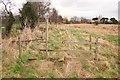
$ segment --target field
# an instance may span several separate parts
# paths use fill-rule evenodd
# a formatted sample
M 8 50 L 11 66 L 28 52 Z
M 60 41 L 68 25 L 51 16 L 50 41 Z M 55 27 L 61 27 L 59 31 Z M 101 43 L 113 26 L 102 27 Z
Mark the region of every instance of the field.
M 41 51 L 41 49 L 45 49 L 46 44 L 41 42 L 40 40 L 36 41 L 27 42 L 23 42 L 21 47 L 22 49 L 21 59 L 18 58 L 19 50 L 17 43 L 13 43 L 12 41 L 14 40 L 18 40 L 18 36 L 20 36 L 22 41 L 23 40 L 39 39 L 42 35 L 43 41 L 45 40 L 45 35 L 44 28 L 41 29 L 41 27 L 45 27 L 47 25 L 43 24 L 38 26 L 37 26 L 35 30 L 31 31 L 30 29 L 26 28 L 20 33 L 16 31 L 16 26 L 18 25 L 14 25 L 14 29 L 11 33 L 11 37 L 7 39 L 3 39 L 2 42 L 3 63 L 2 70 L 2 76 L 6 78 L 7 77 L 14 77 L 21 78 L 19 77 L 36 78 L 69 78 L 111 78 L 115 77 L 113 78 L 119 77 L 120 73 L 118 69 L 118 25 L 98 24 L 100 25 L 88 24 L 66 24 L 52 25 L 54 24 L 49 25 L 49 41 L 48 48 L 54 50 L 59 50 L 57 51 L 49 51 L 47 56 L 45 51 Z M 73 44 L 64 44 L 65 41 L 74 42 L 89 42 L 89 35 L 93 36 L 92 37 L 92 42 L 96 42 L 96 37 L 98 37 L 99 47 L 98 45 L 98 49 L 97 60 L 95 57 L 96 53 L 83 53 L 76 50 L 89 50 L 89 45 Z M 95 45 L 92 45 L 92 49 L 90 50 L 95 50 Z M 62 42 L 64 43 L 52 43 L 53 41 L 55 42 L 57 41 Z M 70 51 L 58 51 L 60 50 L 72 50 Z M 28 60 L 30 59 L 36 59 L 34 60 Z

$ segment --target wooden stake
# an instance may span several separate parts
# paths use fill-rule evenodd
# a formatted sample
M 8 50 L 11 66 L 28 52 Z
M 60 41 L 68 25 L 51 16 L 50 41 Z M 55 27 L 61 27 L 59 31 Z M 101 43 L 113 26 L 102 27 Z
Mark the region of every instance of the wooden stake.
M 90 41 L 88 42 L 92 42 L 92 39 L 90 34 L 89 39 Z M 89 50 L 91 51 L 92 47 L 91 43 L 90 46 Z
M 48 56 L 48 19 L 46 19 L 46 53 Z
M 96 48 L 95 55 L 96 53 L 95 57 L 97 60 L 98 50 L 98 36 L 96 39 Z
M 20 36 L 18 37 L 18 41 L 19 53 L 19 58 L 21 58 L 21 45 Z

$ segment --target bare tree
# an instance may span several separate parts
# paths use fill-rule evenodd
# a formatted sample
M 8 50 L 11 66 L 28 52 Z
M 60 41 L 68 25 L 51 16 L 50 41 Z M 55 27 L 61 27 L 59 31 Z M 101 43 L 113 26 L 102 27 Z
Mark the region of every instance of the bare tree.
M 59 19 L 58 14 L 58 13 L 56 9 L 54 8 L 53 8 L 50 14 L 50 18 L 51 22 L 57 23 L 58 21 L 58 17 Z
M 58 23 L 62 23 L 63 21 L 63 19 L 61 15 L 58 15 Z
M 90 21 L 90 20 L 84 17 L 81 17 L 81 23 L 89 23 Z
M 37 19 L 44 21 L 44 20 L 46 13 L 49 13 L 50 11 L 50 7 L 51 3 L 50 0 L 45 0 L 41 2 L 30 2 L 34 11 L 36 14 L 36 16 L 37 14 L 39 18 Z
M 74 24 L 80 23 L 80 18 L 76 16 L 72 16 L 74 17 L 71 17 L 70 22 L 72 23 L 76 23 Z
M 0 4 L 1 2 L 4 6 L 4 8 L 3 13 L 7 13 L 5 15 L 7 18 L 7 22 L 6 20 L 7 23 L 5 27 L 5 34 L 7 37 L 10 33 L 12 28 L 12 26 L 15 20 L 13 14 L 11 10 L 14 5 L 10 0 L 4 0 L 0 1 Z

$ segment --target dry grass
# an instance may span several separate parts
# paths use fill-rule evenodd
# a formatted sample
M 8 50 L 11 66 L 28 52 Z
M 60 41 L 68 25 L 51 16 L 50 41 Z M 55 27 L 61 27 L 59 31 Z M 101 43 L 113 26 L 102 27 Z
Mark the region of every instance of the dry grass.
M 49 52 L 50 55 L 46 58 L 46 53 L 44 52 L 39 51 L 39 49 L 44 48 L 45 48 L 45 44 L 43 44 L 38 41 L 31 42 L 27 43 L 22 43 L 22 61 L 18 59 L 18 47 L 16 43 L 12 43 L 12 40 L 17 40 L 17 37 L 12 37 L 8 39 L 4 39 L 2 40 L 3 48 L 2 53 L 3 51 L 3 70 L 2 68 L 3 73 L 3 77 L 52 77 L 50 78 L 59 77 L 69 77 L 73 78 L 75 77 L 86 78 L 91 77 L 89 78 L 107 77 L 111 77 L 118 76 L 120 73 L 118 73 L 117 56 L 118 58 L 117 45 L 115 45 L 109 40 L 108 35 L 117 36 L 118 29 L 117 25 L 100 25 L 96 26 L 92 24 L 67 24 L 61 24 L 63 25 L 58 25 L 56 28 L 56 25 L 50 25 L 49 32 L 49 40 L 62 41 L 89 41 L 89 40 L 88 36 L 83 36 L 86 35 L 92 35 L 92 40 L 95 41 L 95 37 L 97 36 L 99 37 L 99 41 L 101 44 L 99 47 L 100 54 L 98 55 L 98 59 L 94 60 L 95 55 L 94 53 L 88 54 L 89 53 L 84 54 L 77 52 Z M 24 29 L 20 36 L 21 36 L 21 40 L 35 39 L 40 38 L 41 38 L 42 35 L 44 40 L 45 38 L 45 33 L 42 32 L 40 28 L 42 26 L 39 26 L 33 31 L 27 28 Z M 79 45 L 75 44 L 75 45 L 55 44 L 50 44 L 49 47 L 55 49 L 77 49 L 88 50 L 90 46 L 83 45 Z M 32 61 L 28 61 L 29 58 L 35 58 L 38 60 Z M 27 71 L 22 74 L 23 70 Z M 19 62 L 23 64 L 18 64 Z M 12 66 L 14 68 L 11 70 Z M 30 71 L 28 69 L 29 67 Z

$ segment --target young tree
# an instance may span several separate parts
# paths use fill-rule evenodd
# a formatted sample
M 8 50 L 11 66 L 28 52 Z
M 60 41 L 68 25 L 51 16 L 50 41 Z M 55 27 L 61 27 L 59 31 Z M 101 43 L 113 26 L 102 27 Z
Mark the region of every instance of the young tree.
M 5 32 L 2 34 L 6 34 L 4 35 L 9 36 L 10 32 L 11 32 L 12 26 L 15 20 L 13 14 L 11 10 L 14 5 L 13 4 L 10 0 L 4 0 L 0 1 L 0 4 L 1 2 L 4 6 L 4 8 L 3 13 L 7 14 L 3 16 L 6 16 L 7 20 L 6 23 L 7 21 L 5 28 Z

